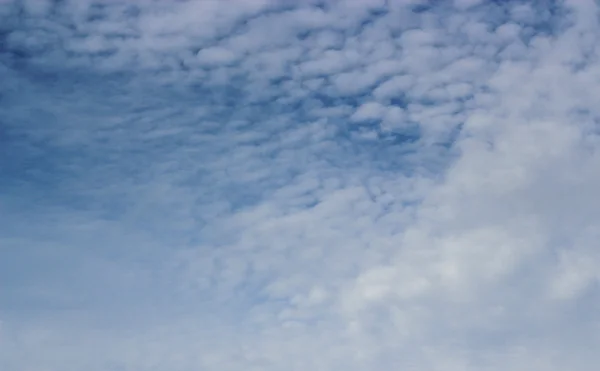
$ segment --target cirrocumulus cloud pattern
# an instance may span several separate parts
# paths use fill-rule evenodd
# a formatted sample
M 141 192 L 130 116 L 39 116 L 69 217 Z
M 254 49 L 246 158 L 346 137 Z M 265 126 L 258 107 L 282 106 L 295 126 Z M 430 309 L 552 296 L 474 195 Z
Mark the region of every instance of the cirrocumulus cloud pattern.
M 599 4 L 592 0 L 537 1 L 431 0 L 162 0 L 0 0 L 0 369 L 4 371 L 348 371 L 412 370 L 417 371 L 593 371 L 600 362 L 600 46 Z

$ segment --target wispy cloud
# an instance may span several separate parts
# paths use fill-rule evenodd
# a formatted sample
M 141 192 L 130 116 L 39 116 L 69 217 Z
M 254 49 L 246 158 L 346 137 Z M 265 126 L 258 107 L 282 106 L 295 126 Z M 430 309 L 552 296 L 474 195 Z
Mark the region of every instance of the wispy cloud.
M 507 370 L 592 370 L 597 362 L 600 254 L 596 246 L 600 232 L 600 169 L 597 83 L 599 76 L 597 6 L 593 1 L 538 2 L 426 1 L 307 1 L 299 3 L 259 0 L 153 2 L 28 0 L 0 2 L 0 366 L 1 370 L 333 370 Z

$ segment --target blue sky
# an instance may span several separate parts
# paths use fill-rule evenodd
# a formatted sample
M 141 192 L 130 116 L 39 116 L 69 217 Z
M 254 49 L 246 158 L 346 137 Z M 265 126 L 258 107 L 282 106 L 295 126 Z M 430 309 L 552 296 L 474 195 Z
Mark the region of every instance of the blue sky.
M 600 225 L 600 180 L 598 7 L 592 0 L 487 2 L 483 1 L 357 0 L 285 2 L 269 0 L 107 1 L 0 0 L 0 367 L 3 371 L 374 370 L 592 370 L 598 362 L 599 331 Z

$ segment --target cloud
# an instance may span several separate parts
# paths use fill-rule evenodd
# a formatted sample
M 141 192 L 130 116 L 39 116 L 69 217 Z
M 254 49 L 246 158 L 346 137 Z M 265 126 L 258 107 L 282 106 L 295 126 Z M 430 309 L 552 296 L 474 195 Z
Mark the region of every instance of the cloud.
M 591 1 L 574 1 L 553 5 L 518 2 L 316 1 L 299 4 L 271 1 L 96 2 L 40 1 L 0 2 L 0 211 L 9 217 L 0 225 L 0 367 L 4 370 L 332 370 L 380 370 L 394 368 L 421 370 L 590 370 L 597 361 L 599 255 L 596 248 L 600 224 L 598 111 L 595 90 L 600 68 L 596 61 L 597 5 Z

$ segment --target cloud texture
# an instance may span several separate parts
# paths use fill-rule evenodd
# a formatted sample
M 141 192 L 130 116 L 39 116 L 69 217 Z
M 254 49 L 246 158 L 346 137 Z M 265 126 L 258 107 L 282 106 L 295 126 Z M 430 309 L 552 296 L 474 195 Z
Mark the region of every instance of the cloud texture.
M 550 1 L 279 0 L 98 1 L 0 0 L 0 369 L 38 371 L 338 370 L 595 370 L 600 344 L 600 197 L 600 80 L 598 4 L 591 0 Z

